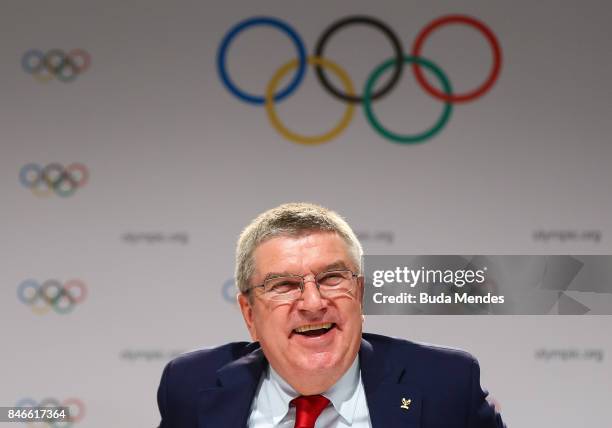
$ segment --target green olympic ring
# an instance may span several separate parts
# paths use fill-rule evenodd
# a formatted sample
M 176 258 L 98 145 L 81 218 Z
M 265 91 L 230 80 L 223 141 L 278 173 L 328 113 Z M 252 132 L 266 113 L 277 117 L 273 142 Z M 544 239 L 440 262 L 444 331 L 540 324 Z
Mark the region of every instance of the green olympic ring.
M 391 58 L 378 66 L 369 77 L 366 83 L 364 93 L 364 109 L 366 117 L 373 128 L 382 136 L 391 141 L 402 144 L 411 144 L 420 143 L 432 137 L 440 131 L 450 118 L 452 111 L 452 101 L 446 100 L 443 112 L 435 124 L 429 129 L 418 134 L 411 135 L 394 133 L 383 126 L 378 119 L 375 114 L 372 107 L 372 95 L 375 83 L 385 71 L 396 64 L 396 58 Z M 405 55 L 403 63 L 415 63 L 429 69 L 438 78 L 442 85 L 444 93 L 448 96 L 452 96 L 452 88 L 449 80 L 441 69 L 436 64 L 424 58 Z

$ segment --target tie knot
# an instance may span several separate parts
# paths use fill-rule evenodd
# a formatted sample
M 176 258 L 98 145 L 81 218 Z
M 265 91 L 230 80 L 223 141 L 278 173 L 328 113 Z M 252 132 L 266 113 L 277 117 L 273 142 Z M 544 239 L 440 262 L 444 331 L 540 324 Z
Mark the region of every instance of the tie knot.
M 296 420 L 294 428 L 314 428 L 316 420 L 329 403 L 328 399 L 321 395 L 313 395 L 309 396 L 300 396 L 292 400 L 291 402 L 296 408 Z

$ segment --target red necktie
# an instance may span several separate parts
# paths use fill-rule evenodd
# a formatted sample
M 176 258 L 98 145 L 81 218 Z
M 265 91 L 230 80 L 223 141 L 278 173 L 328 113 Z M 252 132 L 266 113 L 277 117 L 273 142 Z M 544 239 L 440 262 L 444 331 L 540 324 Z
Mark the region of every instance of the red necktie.
M 329 400 L 321 395 L 313 395 L 311 396 L 300 396 L 292 400 L 290 403 L 296 406 L 296 416 L 294 428 L 314 428 L 316 420 L 321 413 L 329 403 Z

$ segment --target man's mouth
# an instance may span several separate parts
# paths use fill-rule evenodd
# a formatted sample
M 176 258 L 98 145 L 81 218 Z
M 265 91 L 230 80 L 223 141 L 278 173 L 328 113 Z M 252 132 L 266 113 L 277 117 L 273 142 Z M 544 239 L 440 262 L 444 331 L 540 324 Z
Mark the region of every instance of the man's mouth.
M 311 337 L 321 336 L 327 333 L 332 329 L 336 327 L 336 323 L 320 323 L 318 324 L 309 324 L 303 325 L 294 329 L 293 333 Z

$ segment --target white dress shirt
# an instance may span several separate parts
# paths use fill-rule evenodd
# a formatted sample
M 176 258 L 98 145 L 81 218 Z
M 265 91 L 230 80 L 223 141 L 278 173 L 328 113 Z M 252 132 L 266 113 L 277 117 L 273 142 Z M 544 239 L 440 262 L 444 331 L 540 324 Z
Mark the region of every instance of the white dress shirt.
M 359 366 L 358 356 L 344 375 L 328 390 L 321 394 L 332 402 L 323 411 L 316 421 L 315 428 L 372 428 Z M 295 407 L 289 404 L 291 400 L 299 395 L 270 365 L 259 383 L 251 408 L 251 412 L 248 422 L 248 428 L 293 428 L 295 421 Z

